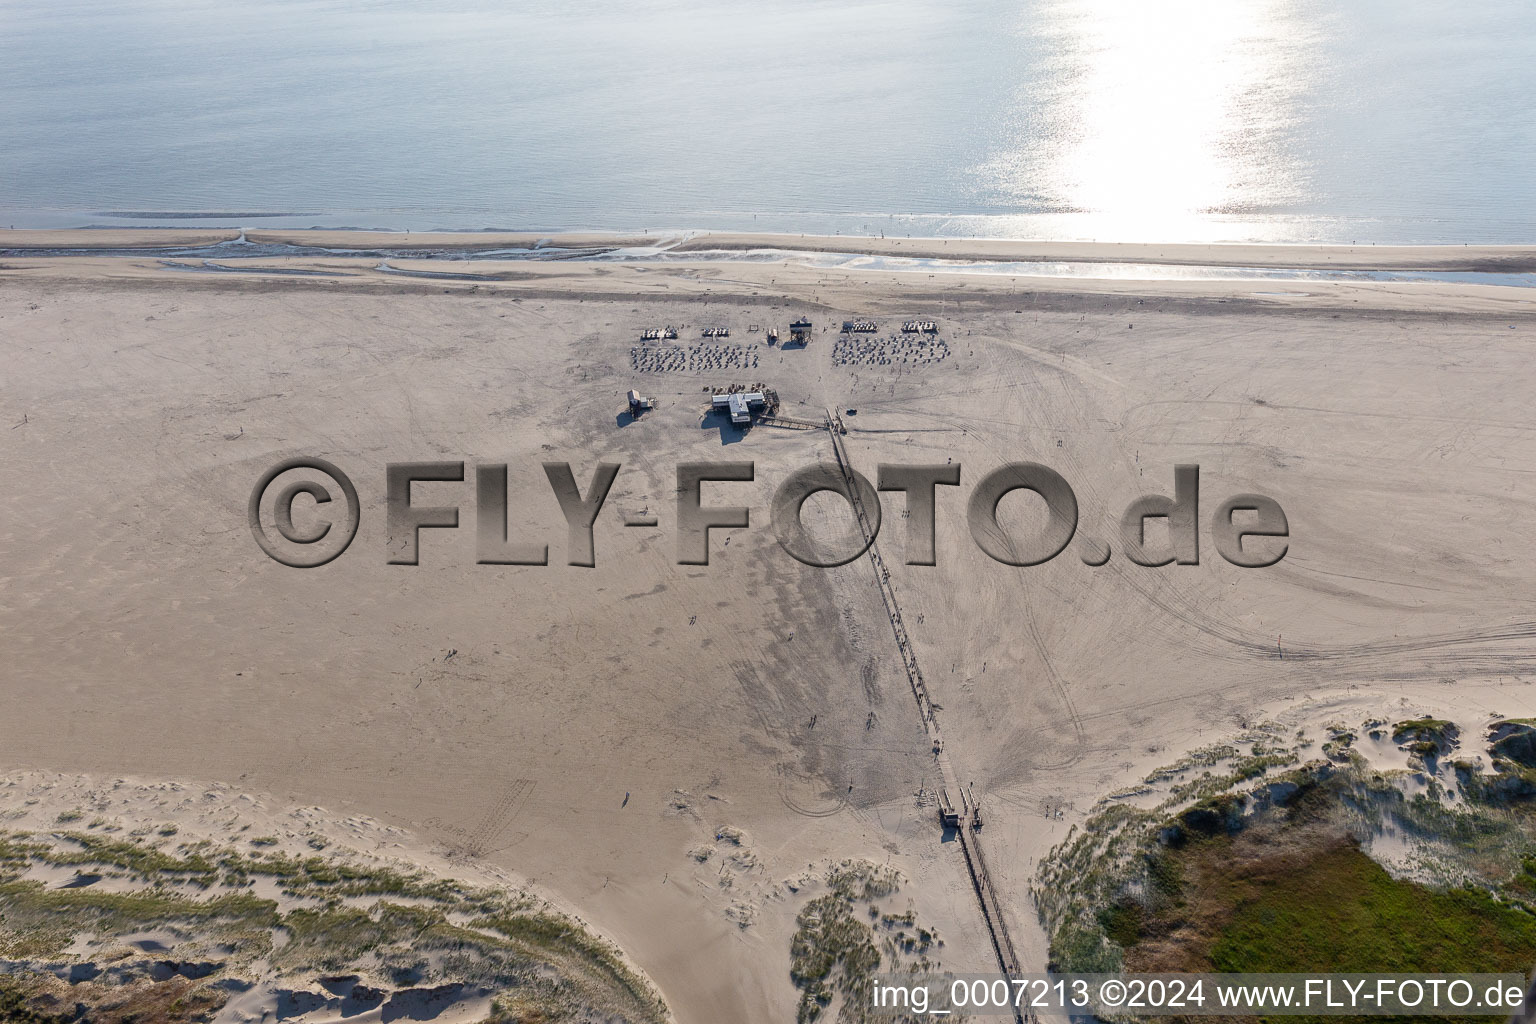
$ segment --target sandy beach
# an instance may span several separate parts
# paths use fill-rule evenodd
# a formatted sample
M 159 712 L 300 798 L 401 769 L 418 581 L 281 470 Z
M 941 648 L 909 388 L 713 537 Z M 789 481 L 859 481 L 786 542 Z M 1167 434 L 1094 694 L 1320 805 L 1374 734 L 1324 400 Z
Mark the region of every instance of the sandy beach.
M 133 231 L 0 231 L 6 277 L 66 281 L 85 277 L 106 288 L 134 288 L 175 275 L 183 288 L 260 289 L 269 281 L 306 279 L 327 291 L 514 292 L 525 298 L 578 297 L 587 301 L 623 301 L 632 296 L 733 300 L 751 306 L 797 304 L 811 310 L 881 312 L 966 305 L 1002 309 L 1043 302 L 1059 309 L 1089 308 L 1117 296 L 1140 307 L 1210 310 L 1218 305 L 1354 313 L 1524 315 L 1536 307 L 1536 289 L 1494 277 L 1483 283 L 1456 278 L 1455 274 L 1526 274 L 1536 267 L 1536 249 L 1510 246 L 1379 246 L 1135 245 L 964 241 L 704 234 L 643 238 L 589 234 L 433 234 L 317 231 L 191 233 L 147 228 Z M 665 252 L 667 259 L 533 259 L 477 258 L 477 251 L 526 248 L 582 253 L 627 251 Z M 872 266 L 854 261 L 822 266 L 811 260 L 820 251 L 939 261 Z M 1031 263 L 1119 267 L 1101 276 L 1030 273 Z M 1447 274 L 1444 280 L 1328 278 L 1326 272 Z M 720 255 L 753 250 L 782 252 L 779 259 L 721 259 Z M 235 243 L 211 257 L 176 250 Z M 999 272 L 1007 263 L 1019 263 L 1018 273 Z M 319 255 L 302 249 L 337 249 Z
M 878 548 L 943 729 L 949 763 L 987 810 L 987 855 L 1021 959 L 1041 969 L 1046 945 L 1027 891 L 1037 863 L 1100 797 L 1188 750 L 1302 703 L 1379 703 L 1480 715 L 1536 712 L 1529 581 L 1536 564 L 1520 537 L 1536 506 L 1530 353 L 1536 330 L 1536 289 L 1446 282 L 1060 279 L 687 260 L 690 250 L 780 248 L 963 259 L 1520 272 L 1536 269 L 1535 247 L 1126 246 L 709 234 L 673 241 L 676 263 L 524 262 L 316 256 L 200 261 L 153 257 L 8 255 L 0 260 L 0 452 L 14 482 L 0 497 L 0 646 L 8 698 L 0 723 L 0 768 L 215 783 L 405 830 L 434 856 L 523 880 L 621 946 L 683 1024 L 794 1019 L 788 952 L 806 876 L 846 858 L 893 866 L 908 880 L 895 899 L 943 935 L 942 964 L 959 972 L 997 970 L 963 860 L 934 821 L 939 772 L 870 559 L 819 570 L 790 560 L 767 527 L 773 488 L 798 467 L 835 459 L 830 433 L 759 426 L 741 435 L 704 414 L 711 388 L 762 382 L 782 396 L 782 415 L 818 424 L 838 410 L 849 459 L 869 476 L 879 463 L 962 463 L 961 486 L 939 489 L 936 566 L 905 565 L 900 495 L 887 494 Z M 1114 557 L 1094 569 L 1072 547 L 1048 564 L 1020 569 L 991 561 L 970 538 L 964 503 L 987 471 L 1019 459 L 1051 465 L 1076 491 L 1082 536 L 1110 540 Z M 460 529 L 422 531 L 420 566 L 388 565 L 383 501 L 387 462 L 507 463 L 513 532 L 550 544 L 550 566 L 476 565 L 473 483 L 417 484 L 418 502 L 460 506 Z M 362 524 L 349 551 L 315 571 L 280 566 L 255 547 L 244 513 L 253 483 L 273 463 L 300 454 L 331 460 L 358 483 Z M 1172 493 L 1175 464 L 1201 466 L 1200 564 L 1146 568 L 1122 558 L 1115 523 L 1138 495 Z M 751 529 L 714 532 L 710 566 L 677 564 L 675 466 L 702 460 L 753 460 L 753 482 L 708 485 L 706 503 L 750 505 Z M 1274 497 L 1290 519 L 1289 554 L 1270 569 L 1240 569 L 1216 555 L 1208 520 L 1221 500 L 1248 491 Z M 566 527 L 540 464 L 568 460 L 583 488 L 599 460 L 623 466 L 595 527 L 596 567 L 566 565 Z M 233 231 L 0 232 L 0 249 L 198 245 L 238 237 Z M 247 232 L 246 240 L 332 247 L 532 245 L 537 236 Z M 682 369 L 656 369 L 641 332 L 674 324 Z M 766 330 L 806 315 L 815 329 L 805 348 L 767 345 Z M 902 320 L 935 319 L 944 353 L 904 342 Z M 655 238 L 560 236 L 562 248 L 651 245 Z M 842 339 L 837 325 L 857 315 L 879 322 L 870 338 Z M 658 401 L 638 422 L 624 415 L 630 387 Z M 1031 508 L 1004 504 L 1005 522 L 1029 529 Z M 730 856 L 695 854 L 739 833 Z M 658 527 L 625 527 L 623 516 L 658 514 Z M 806 507 L 837 526 L 834 505 Z

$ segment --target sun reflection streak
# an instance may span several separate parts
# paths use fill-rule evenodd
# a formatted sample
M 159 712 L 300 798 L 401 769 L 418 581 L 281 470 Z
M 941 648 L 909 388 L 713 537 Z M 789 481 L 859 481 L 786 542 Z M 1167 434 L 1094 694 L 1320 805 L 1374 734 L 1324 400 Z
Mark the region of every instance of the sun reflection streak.
M 1293 192 L 1295 165 L 1276 139 L 1290 115 L 1287 67 L 1304 45 L 1281 0 L 1067 0 L 1049 9 L 1046 30 L 1058 37 L 1073 71 L 1065 106 L 1071 113 L 1052 145 L 1045 148 L 1033 171 L 1044 178 L 1032 189 L 1061 210 L 1078 214 L 1083 227 L 1099 238 L 1129 241 L 1202 237 L 1210 232 L 1213 215 L 1241 213 L 1276 202 Z

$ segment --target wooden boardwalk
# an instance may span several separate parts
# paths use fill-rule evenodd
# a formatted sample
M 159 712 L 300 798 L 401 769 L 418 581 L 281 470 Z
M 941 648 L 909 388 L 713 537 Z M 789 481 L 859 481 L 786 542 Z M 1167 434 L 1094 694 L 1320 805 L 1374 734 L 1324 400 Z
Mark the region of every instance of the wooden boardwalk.
M 818 430 L 825 429 L 825 425 L 814 421 L 810 421 L 775 415 L 769 415 L 758 417 L 757 425 L 784 429 L 803 430 Z
M 1011 980 L 1022 976 L 1023 971 L 1008 930 L 1002 907 L 987 867 L 980 832 L 971 824 L 978 809 L 956 778 L 931 699 L 900 610 L 890 576 L 875 541 L 872 526 L 852 478 L 852 470 L 842 438 L 841 420 L 829 410 L 825 423 L 862 535 L 869 543 L 868 552 L 909 682 L 928 736 L 933 743 L 940 772 L 942 801 L 947 804 L 949 792 L 960 793 L 958 839 L 1001 972 Z M 1034 1024 L 1034 1015 L 1018 1009 L 1013 1012 L 1017 1024 Z

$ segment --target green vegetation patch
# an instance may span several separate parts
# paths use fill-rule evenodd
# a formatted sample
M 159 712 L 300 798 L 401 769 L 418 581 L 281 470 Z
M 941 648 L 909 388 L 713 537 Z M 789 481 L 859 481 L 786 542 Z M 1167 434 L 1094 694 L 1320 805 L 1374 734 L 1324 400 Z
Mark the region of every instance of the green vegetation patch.
M 1211 965 L 1218 971 L 1467 972 L 1525 967 L 1536 961 L 1536 917 L 1523 906 L 1499 900 L 1485 890 L 1468 886 L 1439 892 L 1417 883 L 1395 879 L 1353 844 L 1342 844 L 1320 851 L 1297 870 L 1283 857 L 1268 865 L 1261 861 L 1229 883 L 1220 900 L 1231 904 L 1231 914 L 1209 951 Z
M 1421 757 L 1442 756 L 1454 749 L 1459 733 L 1458 727 L 1452 722 L 1430 718 L 1401 721 L 1393 727 L 1392 741 L 1406 747 L 1412 753 Z
M 98 892 L 91 889 L 47 889 L 37 881 L 11 881 L 0 884 L 0 953 L 13 958 L 53 956 L 69 946 L 77 933 L 120 934 L 171 924 L 197 925 L 222 936 L 269 928 L 278 924 L 277 904 L 245 893 L 233 893 L 203 900 L 172 891 L 150 889 L 133 893 Z
M 843 993 L 845 1004 L 869 1005 L 874 975 L 881 962 L 880 953 L 874 943 L 872 930 L 857 918 L 853 902 L 836 893 L 813 899 L 796 918 L 797 930 L 791 944 L 791 977 L 803 991 L 797 1010 L 797 1024 L 815 1021 L 833 998 L 835 988 Z
M 11 1024 L 69 1024 L 74 1014 L 53 1010 L 44 994 L 38 990 L 42 987 L 27 980 L 0 975 L 0 1019 Z
M 0 975 L 0 1020 L 12 1024 L 172 1024 L 202 1024 L 212 1019 L 228 997 L 223 991 L 175 977 L 159 982 L 141 981 L 125 984 L 103 984 L 92 982 L 65 983 L 49 976 Z
M 1536 723 L 1526 720 L 1517 719 L 1500 722 L 1491 729 L 1489 750 L 1495 762 L 1526 769 L 1536 768 Z
M 823 878 L 830 891 L 809 901 L 797 917 L 790 950 L 790 975 L 802 992 L 797 1009 L 796 1024 L 806 1024 L 823 1019 L 836 1004 L 835 1020 L 849 1024 L 868 1023 L 875 975 L 879 970 L 922 972 L 937 969 L 939 963 L 933 958 L 944 944 L 937 931 L 921 926 L 915 911 L 883 911 L 874 901 L 898 894 L 902 878 L 895 869 L 865 861 L 845 860 L 829 868 Z
M 171 844 L 147 834 L 126 838 L 58 831 L 42 835 L 0 832 L 0 956 L 23 961 L 70 960 L 69 948 L 83 936 L 111 957 L 112 939 L 143 933 L 168 933 L 202 951 L 219 950 L 206 973 L 190 978 L 112 986 L 119 994 L 89 1004 L 95 1020 L 140 1024 L 209 1019 L 209 1009 L 222 1005 L 224 990 L 200 979 L 236 976 L 260 959 L 301 988 L 320 975 L 371 974 L 395 985 L 462 983 L 501 993 L 497 1019 L 526 1021 L 603 1020 L 658 1024 L 669 1017 L 664 1003 L 645 980 L 626 966 L 618 949 L 521 893 L 471 886 L 427 874 L 321 856 L 293 857 L 273 851 L 250 853 L 208 842 Z M 51 1020 L 54 978 L 33 972 L 0 993 L 0 1020 Z M 76 883 L 62 886 L 25 876 L 35 866 L 75 869 Z M 249 890 L 255 876 L 277 880 L 282 899 L 262 899 Z
M 1043 860 L 1033 893 L 1050 936 L 1051 966 L 1062 971 L 1391 972 L 1526 972 L 1536 959 L 1536 785 L 1507 765 L 1487 775 L 1470 762 L 1447 764 L 1445 774 L 1375 771 L 1344 745 L 1342 763 L 1315 761 L 1286 770 L 1286 752 L 1270 750 L 1236 762 L 1233 771 L 1174 786 L 1171 798 L 1152 810 L 1108 802 Z M 1420 757 L 1442 754 L 1458 742 L 1454 724 L 1421 718 L 1394 725 L 1392 738 Z M 1395 878 L 1360 845 L 1385 830 L 1400 837 L 1394 848 L 1412 872 Z M 1509 738 L 1507 763 L 1531 740 L 1523 724 L 1500 723 L 1489 741 Z M 1330 729 L 1335 741 L 1354 737 L 1343 729 Z
M 561 968 L 563 977 L 578 979 L 613 990 L 639 1019 L 664 1019 L 666 1011 L 662 1003 L 645 982 L 622 962 L 617 949 L 568 919 L 545 912 L 520 910 L 497 913 L 471 922 L 478 928 L 486 929 L 506 939 L 512 948 L 539 956 Z

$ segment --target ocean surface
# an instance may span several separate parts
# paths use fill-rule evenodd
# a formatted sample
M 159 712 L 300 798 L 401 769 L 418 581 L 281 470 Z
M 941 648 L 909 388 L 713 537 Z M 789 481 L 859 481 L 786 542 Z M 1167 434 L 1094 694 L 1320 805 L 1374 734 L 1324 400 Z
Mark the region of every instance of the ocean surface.
M 1191 241 L 1536 243 L 1536 4 L 1526 0 L 1079 0 L 830 2 L 826 0 L 349 0 L 0 0 L 0 226 L 133 225 L 672 231 L 695 229 L 943 236 Z

